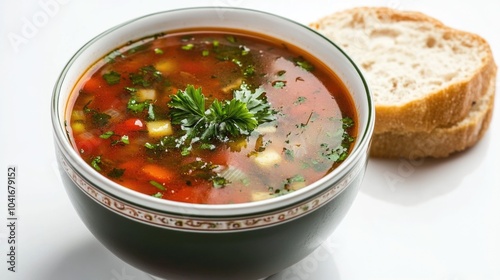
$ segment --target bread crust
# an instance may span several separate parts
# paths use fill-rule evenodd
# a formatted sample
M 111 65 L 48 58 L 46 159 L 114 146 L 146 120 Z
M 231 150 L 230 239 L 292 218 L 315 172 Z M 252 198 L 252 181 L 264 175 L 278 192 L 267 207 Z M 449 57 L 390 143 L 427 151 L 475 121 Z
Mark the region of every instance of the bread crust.
M 387 21 L 396 24 L 403 21 L 419 22 L 427 22 L 432 24 L 434 28 L 442 29 L 445 35 L 450 38 L 457 38 L 465 43 L 473 44 L 481 49 L 481 66 L 473 72 L 469 74 L 467 78 L 460 81 L 427 93 L 424 97 L 400 104 L 385 104 L 375 99 L 376 119 L 374 132 L 378 134 L 397 131 L 408 132 L 428 133 L 439 127 L 447 127 L 461 120 L 467 116 L 473 102 L 481 97 L 487 90 L 489 81 L 496 76 L 497 68 L 489 44 L 481 37 L 475 34 L 454 29 L 446 26 L 441 22 L 420 12 L 400 11 L 383 7 L 359 7 L 331 14 L 309 25 L 329 38 L 332 33 L 331 25 L 339 20 L 349 18 L 353 25 L 359 25 L 363 29 L 364 15 L 368 13 L 375 14 L 380 21 Z M 345 52 L 349 53 L 348 47 Z M 357 58 L 353 57 L 355 63 Z
M 484 135 L 488 129 L 491 121 L 494 109 L 495 89 L 496 79 L 492 78 L 488 84 L 489 85 L 484 96 L 473 105 L 466 118 L 450 126 L 436 128 L 430 132 L 409 132 L 403 133 L 391 132 L 377 133 L 373 135 L 370 155 L 374 157 L 397 158 L 405 158 L 414 159 L 428 157 L 442 158 L 456 152 L 462 151 L 476 144 Z
M 430 132 L 438 127 L 449 126 L 465 118 L 469 111 L 473 102 L 478 99 L 487 91 L 488 81 L 496 76 L 496 66 L 492 58 L 482 68 L 472 75 L 469 79 L 429 94 L 426 98 L 412 101 L 400 106 L 394 106 L 375 103 L 376 113 L 376 123 L 374 132 L 379 133 L 395 131 L 420 132 Z

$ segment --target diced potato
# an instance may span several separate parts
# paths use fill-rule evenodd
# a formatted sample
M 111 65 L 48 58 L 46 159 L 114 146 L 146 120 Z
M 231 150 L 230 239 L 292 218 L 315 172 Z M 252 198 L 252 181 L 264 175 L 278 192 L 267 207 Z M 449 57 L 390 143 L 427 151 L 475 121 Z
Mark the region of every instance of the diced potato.
M 262 126 L 258 126 L 255 130 L 260 134 L 266 134 L 275 133 L 276 131 L 276 126 L 272 125 L 260 125 Z
M 154 67 L 159 71 L 165 74 L 170 73 L 176 70 L 176 64 L 174 60 L 164 60 L 155 64 Z
M 306 186 L 306 182 L 295 182 L 291 183 L 289 187 L 290 189 L 295 191 L 300 189 Z
M 147 100 L 155 100 L 156 98 L 156 91 L 153 89 L 138 89 L 136 93 L 135 92 L 136 100 L 139 102 L 143 102 Z
M 75 122 L 73 122 L 71 126 L 73 134 L 79 134 L 84 132 L 85 130 L 85 124 L 83 122 L 79 121 Z
M 256 191 L 251 193 L 251 200 L 254 201 L 258 201 L 268 199 L 272 197 L 269 193 L 270 192 Z
M 222 91 L 227 93 L 235 89 L 240 88 L 241 85 L 243 80 L 240 78 L 222 88 Z
M 160 121 L 155 121 L 147 122 L 146 125 L 148 132 L 149 136 L 152 137 L 160 137 L 172 135 L 173 133 L 171 122 L 167 120 L 158 120 Z
M 84 121 L 86 119 L 85 114 L 82 110 L 75 110 L 76 111 L 73 111 L 71 116 L 72 120 L 72 121 L 76 122 L 74 121 Z
M 266 150 L 257 154 L 255 158 L 254 158 L 256 163 L 262 167 L 269 167 L 277 164 L 281 162 L 282 158 L 280 154 L 279 153 L 275 151 L 270 149 L 266 149 Z

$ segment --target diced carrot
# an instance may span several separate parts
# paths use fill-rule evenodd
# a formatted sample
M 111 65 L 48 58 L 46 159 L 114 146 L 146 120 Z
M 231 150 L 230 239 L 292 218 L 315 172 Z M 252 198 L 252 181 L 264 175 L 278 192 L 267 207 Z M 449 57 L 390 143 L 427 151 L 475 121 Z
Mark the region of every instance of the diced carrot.
M 134 159 L 133 159 L 120 163 L 122 164 L 119 164 L 118 168 L 123 169 L 127 170 L 125 171 L 130 171 L 130 172 L 134 171 L 139 170 L 141 163 L 142 162 Z
M 156 181 L 163 182 L 170 180 L 175 176 L 173 171 L 168 170 L 164 167 L 154 164 L 146 164 L 141 169 L 144 174 L 151 179 Z
M 102 139 L 93 135 L 94 134 L 88 133 L 84 133 L 77 135 L 75 138 L 76 145 L 78 149 L 79 152 L 87 154 L 92 153 L 102 144 Z

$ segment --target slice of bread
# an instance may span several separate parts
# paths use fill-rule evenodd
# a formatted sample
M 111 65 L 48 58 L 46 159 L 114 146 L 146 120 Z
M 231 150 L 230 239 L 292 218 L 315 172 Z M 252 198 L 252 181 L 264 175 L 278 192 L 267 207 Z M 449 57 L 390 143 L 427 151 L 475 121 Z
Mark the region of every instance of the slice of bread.
M 372 92 L 376 109 L 375 134 L 389 133 L 427 132 L 432 134 L 437 127 L 449 127 L 462 120 L 468 115 L 471 105 L 488 92 L 489 83 L 496 75 L 496 66 L 488 43 L 477 35 L 453 29 L 430 17 L 418 12 L 409 12 L 379 7 L 361 7 L 334 13 L 309 25 L 340 46 L 361 68 Z
M 472 146 L 479 141 L 487 130 L 489 126 L 493 112 L 496 82 L 495 78 L 491 78 L 485 94 L 470 106 L 470 110 L 467 116 L 462 120 L 448 127 L 439 127 L 434 129 L 430 132 L 386 132 L 373 135 L 370 155 L 377 157 L 401 157 L 411 159 L 429 157 L 446 157 L 453 153 L 464 150 Z

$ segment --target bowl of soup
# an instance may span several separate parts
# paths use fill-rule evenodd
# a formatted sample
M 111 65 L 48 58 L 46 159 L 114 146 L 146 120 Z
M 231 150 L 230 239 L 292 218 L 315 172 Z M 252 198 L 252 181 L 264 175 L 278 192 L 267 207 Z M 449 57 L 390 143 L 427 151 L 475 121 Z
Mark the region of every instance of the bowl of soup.
M 161 279 L 262 279 L 293 265 L 312 253 L 334 230 L 349 210 L 362 181 L 368 158 L 368 150 L 374 124 L 374 109 L 367 84 L 357 66 L 337 45 L 304 25 L 269 13 L 239 8 L 201 7 L 160 12 L 128 21 L 99 34 L 78 50 L 63 69 L 55 85 L 52 98 L 52 118 L 57 160 L 67 194 L 80 218 L 96 238 L 115 255 L 136 268 Z

